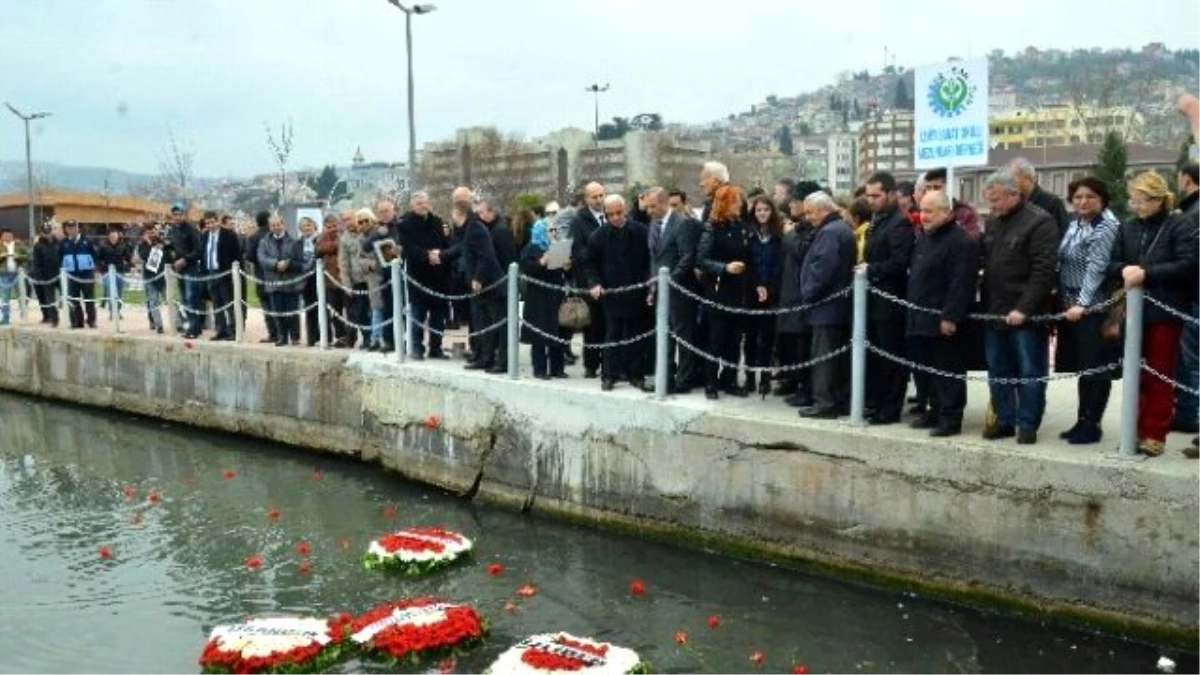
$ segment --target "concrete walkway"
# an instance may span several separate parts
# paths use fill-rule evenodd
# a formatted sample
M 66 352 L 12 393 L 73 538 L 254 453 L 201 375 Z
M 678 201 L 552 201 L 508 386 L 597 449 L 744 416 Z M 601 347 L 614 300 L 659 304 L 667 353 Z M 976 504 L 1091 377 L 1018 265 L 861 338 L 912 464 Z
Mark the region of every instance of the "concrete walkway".
M 987 441 L 981 438 L 988 395 L 986 383 L 973 381 L 968 384 L 968 403 L 963 425 L 963 435 L 949 440 L 927 439 L 932 448 L 946 442 L 983 448 L 1004 446 L 1007 451 L 1022 450 L 1035 455 L 1079 459 L 1091 456 L 1107 461 L 1113 461 L 1119 435 L 1122 383 L 1116 380 L 1103 423 L 1104 438 L 1099 444 L 1072 446 L 1057 437 L 1074 423 L 1076 408 L 1075 379 L 1049 382 L 1045 417 L 1037 445 L 1017 446 L 1014 439 Z M 707 410 L 718 406 L 728 414 L 781 422 L 799 420 L 796 410 L 784 404 L 779 396 L 767 396 L 765 400 L 756 395 L 741 399 L 724 395 L 716 402 L 707 401 L 700 390 L 690 394 L 669 397 L 669 403 L 697 410 Z M 320 354 L 324 357 L 347 357 L 399 364 L 398 356 L 333 348 L 322 354 L 318 348 L 277 346 L 258 342 L 268 335 L 261 310 L 249 309 L 244 348 L 270 350 L 291 356 L 300 353 Z M 520 377 L 547 389 L 565 388 L 576 391 L 593 390 L 597 396 L 625 398 L 631 401 L 646 401 L 654 398 L 620 382 L 613 392 L 601 392 L 599 380 L 585 380 L 581 363 L 567 368 L 568 380 L 533 381 L 528 346 L 522 345 Z M 1196 462 L 1183 456 L 1181 451 L 1191 443 L 1191 435 L 1174 433 L 1169 436 L 1165 455 L 1146 462 L 1133 462 L 1171 471 L 1196 471 Z M 144 306 L 127 305 L 119 334 L 179 342 L 183 337 L 158 336 L 151 330 Z M 407 361 L 404 367 L 458 371 L 465 377 L 497 378 L 502 376 L 462 370 L 462 359 Z M 901 424 L 870 427 L 882 436 L 912 440 L 927 437 L 927 432 L 909 428 L 907 415 Z M 37 308 L 31 303 L 25 321 L 20 321 L 14 300 L 12 316 L 14 325 L 41 330 L 68 330 L 64 319 L 56 329 L 40 325 Z M 99 309 L 97 329 L 83 329 L 105 334 L 115 333 L 107 309 Z M 465 331 L 449 331 L 446 338 L 447 352 L 466 343 Z M 805 421 L 805 425 L 843 425 L 849 423 L 844 419 L 837 421 Z M 580 336 L 576 336 L 574 350 L 577 355 L 582 353 Z M 212 334 L 209 330 L 197 342 L 206 342 Z

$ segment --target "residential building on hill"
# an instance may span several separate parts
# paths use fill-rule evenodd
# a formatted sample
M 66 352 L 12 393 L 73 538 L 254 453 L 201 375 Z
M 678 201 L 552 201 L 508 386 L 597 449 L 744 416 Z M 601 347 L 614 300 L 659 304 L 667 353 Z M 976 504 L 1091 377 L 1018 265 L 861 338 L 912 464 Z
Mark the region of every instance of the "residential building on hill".
M 1019 109 L 990 117 L 990 141 L 993 147 L 1001 150 L 1102 143 L 1105 136 L 1111 131 L 1118 131 L 1127 142 L 1137 142 L 1142 140 L 1145 123 L 1142 115 L 1129 106 L 1102 108 L 1091 106 L 1055 105 L 1032 109 Z
M 914 133 L 914 112 L 906 110 L 888 110 L 865 122 L 859 131 L 858 144 L 858 177 L 865 178 L 876 171 L 886 171 L 891 173 L 899 180 L 912 180 L 918 175 L 913 163 Z

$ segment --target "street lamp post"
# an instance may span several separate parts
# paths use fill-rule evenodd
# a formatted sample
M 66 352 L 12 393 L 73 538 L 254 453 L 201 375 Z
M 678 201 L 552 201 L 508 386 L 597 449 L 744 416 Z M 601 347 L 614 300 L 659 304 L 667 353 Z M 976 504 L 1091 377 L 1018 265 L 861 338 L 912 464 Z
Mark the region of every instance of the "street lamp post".
M 595 115 L 594 120 L 594 140 L 598 147 L 599 141 L 598 133 L 599 121 L 599 94 L 609 90 L 610 85 L 607 83 L 602 86 L 595 82 L 584 90 L 594 94 Z
M 431 13 L 437 8 L 432 4 L 418 4 L 408 7 L 397 0 L 386 0 L 391 4 L 405 13 L 406 27 L 407 71 L 409 139 L 409 181 L 411 185 L 416 174 L 416 152 L 414 102 L 413 56 L 412 49 L 412 16 Z
M 36 231 L 34 209 L 34 186 L 32 173 L 31 146 L 30 121 L 48 117 L 53 113 L 47 112 L 42 112 L 27 114 L 23 114 L 6 101 L 5 106 L 16 116 L 24 122 L 27 175 L 29 241 L 32 242 L 36 236 Z

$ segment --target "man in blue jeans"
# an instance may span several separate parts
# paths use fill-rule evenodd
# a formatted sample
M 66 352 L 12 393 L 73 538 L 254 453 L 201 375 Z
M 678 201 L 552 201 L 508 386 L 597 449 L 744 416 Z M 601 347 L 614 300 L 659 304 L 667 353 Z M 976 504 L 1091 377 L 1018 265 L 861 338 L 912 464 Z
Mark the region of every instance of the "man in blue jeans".
M 1059 236 L 1057 224 L 1052 215 L 1023 199 L 1013 175 L 1003 170 L 990 176 L 984 183 L 984 194 L 990 213 L 982 239 L 986 312 L 1004 318 L 988 323 L 985 333 L 985 354 L 988 366 L 990 394 L 998 424 L 985 430 L 982 437 L 991 440 L 1017 436 L 1018 444 L 1034 444 L 1045 409 L 1046 385 L 1044 380 L 1013 384 L 997 381 L 1003 379 L 1034 380 L 1047 377 L 1049 333 L 1044 325 L 1030 323 L 1030 317 L 1048 312 L 1051 294 L 1055 281 Z

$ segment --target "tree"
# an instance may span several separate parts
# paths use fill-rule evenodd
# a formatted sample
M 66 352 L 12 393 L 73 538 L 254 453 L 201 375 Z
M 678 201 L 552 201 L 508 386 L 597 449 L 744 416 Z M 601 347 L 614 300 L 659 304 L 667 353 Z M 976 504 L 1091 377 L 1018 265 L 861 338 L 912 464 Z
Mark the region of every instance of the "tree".
M 1110 208 L 1117 217 L 1124 219 L 1127 215 L 1128 194 L 1126 189 L 1127 153 L 1127 147 L 1120 134 L 1115 131 L 1110 131 L 1105 137 L 1104 142 L 1097 156 L 1096 178 L 1105 183 L 1110 193 Z
M 274 136 L 270 125 L 264 122 L 267 138 L 267 143 L 271 152 L 279 167 L 280 177 L 278 207 L 282 207 L 285 203 L 286 199 L 287 183 L 286 166 L 293 147 L 293 129 L 291 119 L 281 125 L 278 142 Z
M 914 104 L 912 92 L 913 84 L 907 77 L 903 76 L 896 79 L 896 85 L 893 103 L 893 108 L 897 110 L 914 110 Z
M 810 124 L 806 121 L 803 120 L 798 123 L 797 132 L 800 136 L 808 136 L 813 134 L 812 129 Z
M 600 125 L 597 132 L 597 140 L 601 141 L 608 140 L 618 140 L 624 137 L 632 128 L 629 119 L 620 117 L 614 117 L 612 123 L 605 123 Z
M 782 125 L 778 133 L 779 150 L 783 155 L 792 156 L 794 153 L 794 147 L 791 129 L 788 125 Z
M 190 198 L 193 187 L 194 177 L 193 170 L 195 151 L 190 143 L 181 142 L 170 129 L 167 144 L 159 158 L 159 167 L 160 175 L 155 178 L 153 190 L 158 196 L 169 200 Z
M 775 107 L 778 103 L 778 99 L 776 95 L 771 94 L 766 97 L 766 101 L 770 107 Z
M 327 164 L 317 176 L 308 178 L 305 182 L 314 191 L 318 198 L 332 204 L 351 197 L 348 191 L 346 182 L 338 177 L 335 167 Z

